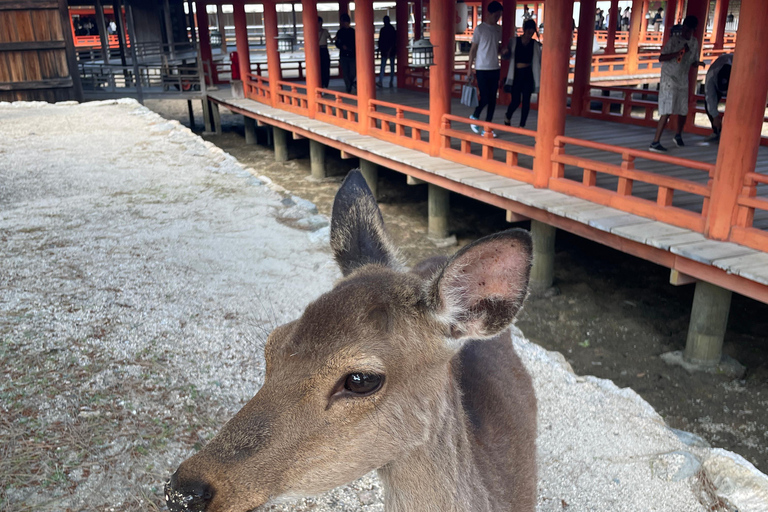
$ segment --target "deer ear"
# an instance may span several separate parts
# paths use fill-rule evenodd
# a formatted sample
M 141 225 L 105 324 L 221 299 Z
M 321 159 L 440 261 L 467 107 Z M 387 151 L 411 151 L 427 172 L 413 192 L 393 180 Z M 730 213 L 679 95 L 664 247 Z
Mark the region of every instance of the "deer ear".
M 334 256 L 344 276 L 348 275 L 356 269 L 368 264 L 379 264 L 398 269 L 402 268 L 397 256 L 397 251 L 385 230 L 382 216 L 376 201 L 363 176 L 359 170 L 352 170 L 345 179 L 335 197 L 332 211 L 330 240 Z
M 450 336 L 455 339 L 472 339 L 493 337 L 502 331 L 512 322 L 526 298 L 532 258 L 532 242 L 528 231 L 513 229 L 482 238 L 463 248 L 451 258 L 431 285 L 430 297 L 436 314 L 450 324 Z

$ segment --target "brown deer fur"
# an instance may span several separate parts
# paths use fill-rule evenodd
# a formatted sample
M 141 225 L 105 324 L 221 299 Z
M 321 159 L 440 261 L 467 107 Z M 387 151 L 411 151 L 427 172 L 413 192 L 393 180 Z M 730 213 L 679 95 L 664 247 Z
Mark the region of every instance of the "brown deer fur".
M 332 219 L 331 245 L 344 277 L 333 289 L 310 304 L 300 318 L 273 330 L 265 348 L 266 376 L 262 390 L 198 453 L 182 463 L 165 488 L 170 511 L 245 512 L 273 499 L 317 494 L 349 482 L 377 468 L 383 484 L 387 512 L 434 512 L 534 511 L 536 498 L 536 401 L 530 377 L 513 348 L 507 328 L 526 297 L 532 244 L 526 231 L 511 230 L 478 240 L 447 260 L 434 257 L 405 272 L 384 229 L 381 214 L 360 173 L 353 170 L 337 193 Z M 371 375 L 383 382 L 378 390 L 365 396 L 350 392 L 346 383 L 350 374 Z

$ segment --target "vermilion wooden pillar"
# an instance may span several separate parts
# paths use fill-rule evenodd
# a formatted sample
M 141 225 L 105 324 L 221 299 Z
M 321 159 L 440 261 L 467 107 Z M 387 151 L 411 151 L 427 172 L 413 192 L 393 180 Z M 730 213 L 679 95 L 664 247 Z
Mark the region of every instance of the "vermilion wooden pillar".
M 409 10 L 408 0 L 397 0 L 396 7 L 396 24 L 397 52 L 396 72 L 397 80 L 397 86 L 400 87 L 404 86 L 406 79 L 406 72 L 408 65 L 408 28 Z
M 581 116 L 584 109 L 584 104 L 589 88 L 592 60 L 592 49 L 594 33 L 596 8 L 596 0 L 581 0 L 580 5 L 577 46 L 575 62 L 574 77 L 571 100 L 571 114 L 577 116 Z
M 717 0 L 715 6 L 715 11 L 713 19 L 714 49 L 723 49 L 724 45 L 724 35 L 729 5 L 729 0 Z
M 240 71 L 241 79 L 246 82 L 250 73 L 250 54 L 245 11 L 244 7 L 245 3 L 243 0 L 234 1 L 233 8 L 234 21 L 236 40 L 236 47 L 238 55 L 238 62 Z
M 633 0 L 628 38 L 627 57 L 627 66 L 628 74 L 636 73 L 638 69 L 638 58 L 640 38 L 644 19 L 643 8 L 644 0 Z
M 678 0 L 671 0 L 667 0 L 667 6 L 665 12 L 664 26 L 663 43 L 664 45 L 668 41 L 671 36 L 673 26 L 676 24 L 676 18 L 677 4 Z M 682 4 L 686 0 L 679 0 Z
M 735 51 L 731 75 L 731 84 L 749 84 L 748 86 L 734 87 L 729 91 L 712 188 L 712 192 L 705 230 L 709 237 L 721 240 L 727 239 L 735 216 L 736 202 L 743 186 L 745 173 L 755 171 L 768 89 L 768 68 L 765 64 L 765 49 L 768 45 L 768 13 L 763 0 L 742 0 L 741 5 L 737 45 Z
M 517 4 L 516 0 L 503 0 L 502 25 L 502 45 L 506 45 L 510 38 L 515 35 L 515 15 Z M 509 60 L 504 59 L 501 63 L 501 77 L 500 86 L 505 82 L 509 66 Z
M 281 65 L 277 39 L 278 33 L 278 21 L 275 0 L 265 0 L 263 5 L 264 9 L 264 18 L 265 40 L 267 57 L 268 81 L 272 106 L 276 106 L 278 100 L 277 95 L 279 88 L 278 81 L 282 80 L 281 69 Z
M 302 19 L 304 34 L 305 64 L 305 73 L 307 90 L 309 117 L 314 118 L 316 111 L 316 101 L 317 89 L 321 87 L 321 79 L 318 20 L 317 0 L 302 0 Z
M 342 0 L 338 2 L 339 8 L 339 14 L 350 14 L 349 5 L 349 0 Z
M 699 54 L 697 57 L 700 61 L 703 50 L 703 41 L 707 23 L 710 0 L 688 0 L 686 16 L 692 15 L 697 17 L 698 21 L 697 29 L 694 32 L 694 36 L 699 40 Z M 689 70 L 689 114 L 686 121 L 686 126 L 693 126 L 695 119 L 695 111 L 696 101 L 694 97 L 694 93 L 697 85 L 698 75 L 698 68 L 694 66 Z
M 686 0 L 678 0 L 678 1 L 675 18 L 675 23 L 682 22 L 684 11 L 685 13 L 685 8 Z
M 414 34 L 414 41 L 420 40 L 422 37 L 422 30 L 423 8 L 422 0 L 414 0 L 413 12 L 414 22 L 413 30 Z
M 359 129 L 361 134 L 367 134 L 369 129 L 369 100 L 376 98 L 374 61 L 374 31 L 373 0 L 357 0 L 355 4 L 356 65 L 357 98 Z
M 209 72 L 211 81 L 209 85 L 214 85 L 216 82 L 216 72 L 212 57 L 212 53 L 210 44 L 209 21 L 207 11 L 207 4 L 204 2 L 198 2 L 196 5 L 196 10 L 200 47 L 200 56 L 202 61 Z
M 615 39 L 620 12 L 619 14 L 619 9 L 618 0 L 611 0 L 611 4 L 609 16 L 609 22 L 606 47 L 604 51 L 605 54 L 615 54 Z
M 454 67 L 454 54 L 455 36 L 454 32 L 455 6 L 455 0 L 433 0 L 430 23 L 431 29 L 430 39 L 434 47 L 434 64 L 429 70 L 430 148 L 430 154 L 434 156 L 438 155 L 441 141 L 439 134 L 443 115 L 451 113 L 452 79 Z
M 541 188 L 547 187 L 552 171 L 552 155 L 555 137 L 564 133 L 565 123 L 565 111 L 572 30 L 573 0 L 546 0 L 546 19 L 545 24 L 546 42 L 542 50 L 541 84 L 538 100 L 538 121 L 535 150 L 534 171 L 534 186 Z

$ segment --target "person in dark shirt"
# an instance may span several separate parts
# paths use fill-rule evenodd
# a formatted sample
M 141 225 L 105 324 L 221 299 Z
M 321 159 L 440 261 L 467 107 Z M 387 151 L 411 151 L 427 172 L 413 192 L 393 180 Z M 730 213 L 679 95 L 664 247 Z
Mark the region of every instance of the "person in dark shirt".
M 390 75 L 389 88 L 393 87 L 395 68 L 396 44 L 396 29 L 391 24 L 390 16 L 384 16 L 383 20 L 384 24 L 379 33 L 378 46 L 380 54 L 381 63 L 379 80 L 377 82 L 377 87 L 383 87 L 383 82 L 387 60 L 389 60 L 390 66 Z
M 531 96 L 538 88 L 540 82 L 541 68 L 541 43 L 533 39 L 536 29 L 535 20 L 526 20 L 523 24 L 523 36 L 512 36 L 501 56 L 510 60 L 510 63 L 504 90 L 512 95 L 510 104 L 505 115 L 504 124 L 510 126 L 511 118 L 518 107 L 522 104 L 520 127 L 525 127 L 530 107 Z
M 356 72 L 355 30 L 350 27 L 351 20 L 348 14 L 341 14 L 340 19 L 340 28 L 336 34 L 335 43 L 340 52 L 340 65 L 347 93 L 351 93 L 352 89 L 355 84 Z

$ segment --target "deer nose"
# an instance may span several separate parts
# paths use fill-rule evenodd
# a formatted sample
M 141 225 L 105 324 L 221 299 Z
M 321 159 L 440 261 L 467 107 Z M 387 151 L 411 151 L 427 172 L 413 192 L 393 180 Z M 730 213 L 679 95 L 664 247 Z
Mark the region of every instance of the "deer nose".
M 170 512 L 204 512 L 213 497 L 213 489 L 206 483 L 199 481 L 179 482 L 178 471 L 166 482 L 165 489 L 165 496 L 167 506 Z

